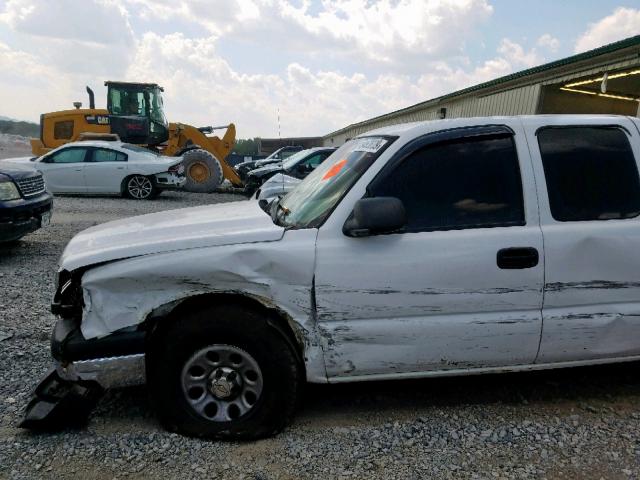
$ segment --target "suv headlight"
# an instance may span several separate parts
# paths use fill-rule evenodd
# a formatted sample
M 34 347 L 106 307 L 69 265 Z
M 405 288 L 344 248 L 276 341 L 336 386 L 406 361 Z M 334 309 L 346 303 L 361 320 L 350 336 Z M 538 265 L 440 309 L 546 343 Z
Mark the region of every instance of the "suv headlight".
M 17 188 L 15 184 L 11 181 L 0 181 L 0 200 L 13 200 L 21 198 Z

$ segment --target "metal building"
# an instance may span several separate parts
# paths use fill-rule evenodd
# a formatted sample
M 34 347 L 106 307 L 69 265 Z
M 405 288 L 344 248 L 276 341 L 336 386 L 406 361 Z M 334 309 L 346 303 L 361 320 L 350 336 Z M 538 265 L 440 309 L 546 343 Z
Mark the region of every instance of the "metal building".
M 324 146 L 338 146 L 353 137 L 371 130 L 392 124 L 446 118 L 498 115 L 511 115 L 557 113 L 602 113 L 640 116 L 640 34 L 606 46 L 509 75 L 348 126 L 324 136 L 323 140 Z

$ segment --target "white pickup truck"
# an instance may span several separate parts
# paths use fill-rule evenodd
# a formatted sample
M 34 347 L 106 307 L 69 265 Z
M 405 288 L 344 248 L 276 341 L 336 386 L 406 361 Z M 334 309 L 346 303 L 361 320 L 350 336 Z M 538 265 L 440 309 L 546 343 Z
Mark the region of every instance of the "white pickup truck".
M 93 398 L 96 384 L 106 388 L 147 382 L 152 402 L 165 427 L 190 435 L 223 438 L 255 438 L 279 432 L 291 419 L 302 382 L 347 382 L 569 367 L 640 359 L 640 121 L 630 117 L 573 115 L 458 119 L 389 126 L 350 140 L 266 213 L 253 201 L 169 211 L 108 223 L 82 232 L 71 241 L 62 255 L 53 311 L 60 316 L 51 341 L 57 370 L 40 384 L 23 423 L 28 428 L 59 414 L 68 397 Z M 59 392 L 60 401 L 52 401 L 51 391 Z

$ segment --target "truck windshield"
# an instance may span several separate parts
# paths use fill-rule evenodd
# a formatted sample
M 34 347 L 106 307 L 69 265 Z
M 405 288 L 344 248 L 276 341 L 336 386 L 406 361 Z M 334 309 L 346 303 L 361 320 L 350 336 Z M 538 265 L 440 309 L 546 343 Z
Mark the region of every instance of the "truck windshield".
M 320 226 L 344 196 L 360 177 L 395 139 L 391 137 L 374 136 L 357 138 L 346 143 L 336 151 L 307 177 L 292 191 L 279 201 L 273 203 L 271 214 L 274 221 L 280 225 L 293 228 L 315 228 Z

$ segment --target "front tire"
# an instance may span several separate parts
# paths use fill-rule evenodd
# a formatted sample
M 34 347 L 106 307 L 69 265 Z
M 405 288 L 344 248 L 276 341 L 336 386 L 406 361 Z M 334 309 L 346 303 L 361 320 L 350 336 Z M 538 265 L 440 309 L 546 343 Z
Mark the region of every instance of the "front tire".
M 155 198 L 158 194 L 158 190 L 151 178 L 141 175 L 134 175 L 125 179 L 124 190 L 125 196 L 136 200 L 146 200 Z
M 268 325 L 262 315 L 243 307 L 218 305 L 210 307 L 177 320 L 168 320 L 171 324 L 162 326 L 154 333 L 148 357 L 148 381 L 151 400 L 162 424 L 169 430 L 197 437 L 227 439 L 255 439 L 273 435 L 282 430 L 293 417 L 300 385 L 301 369 L 294 353 L 279 331 Z

